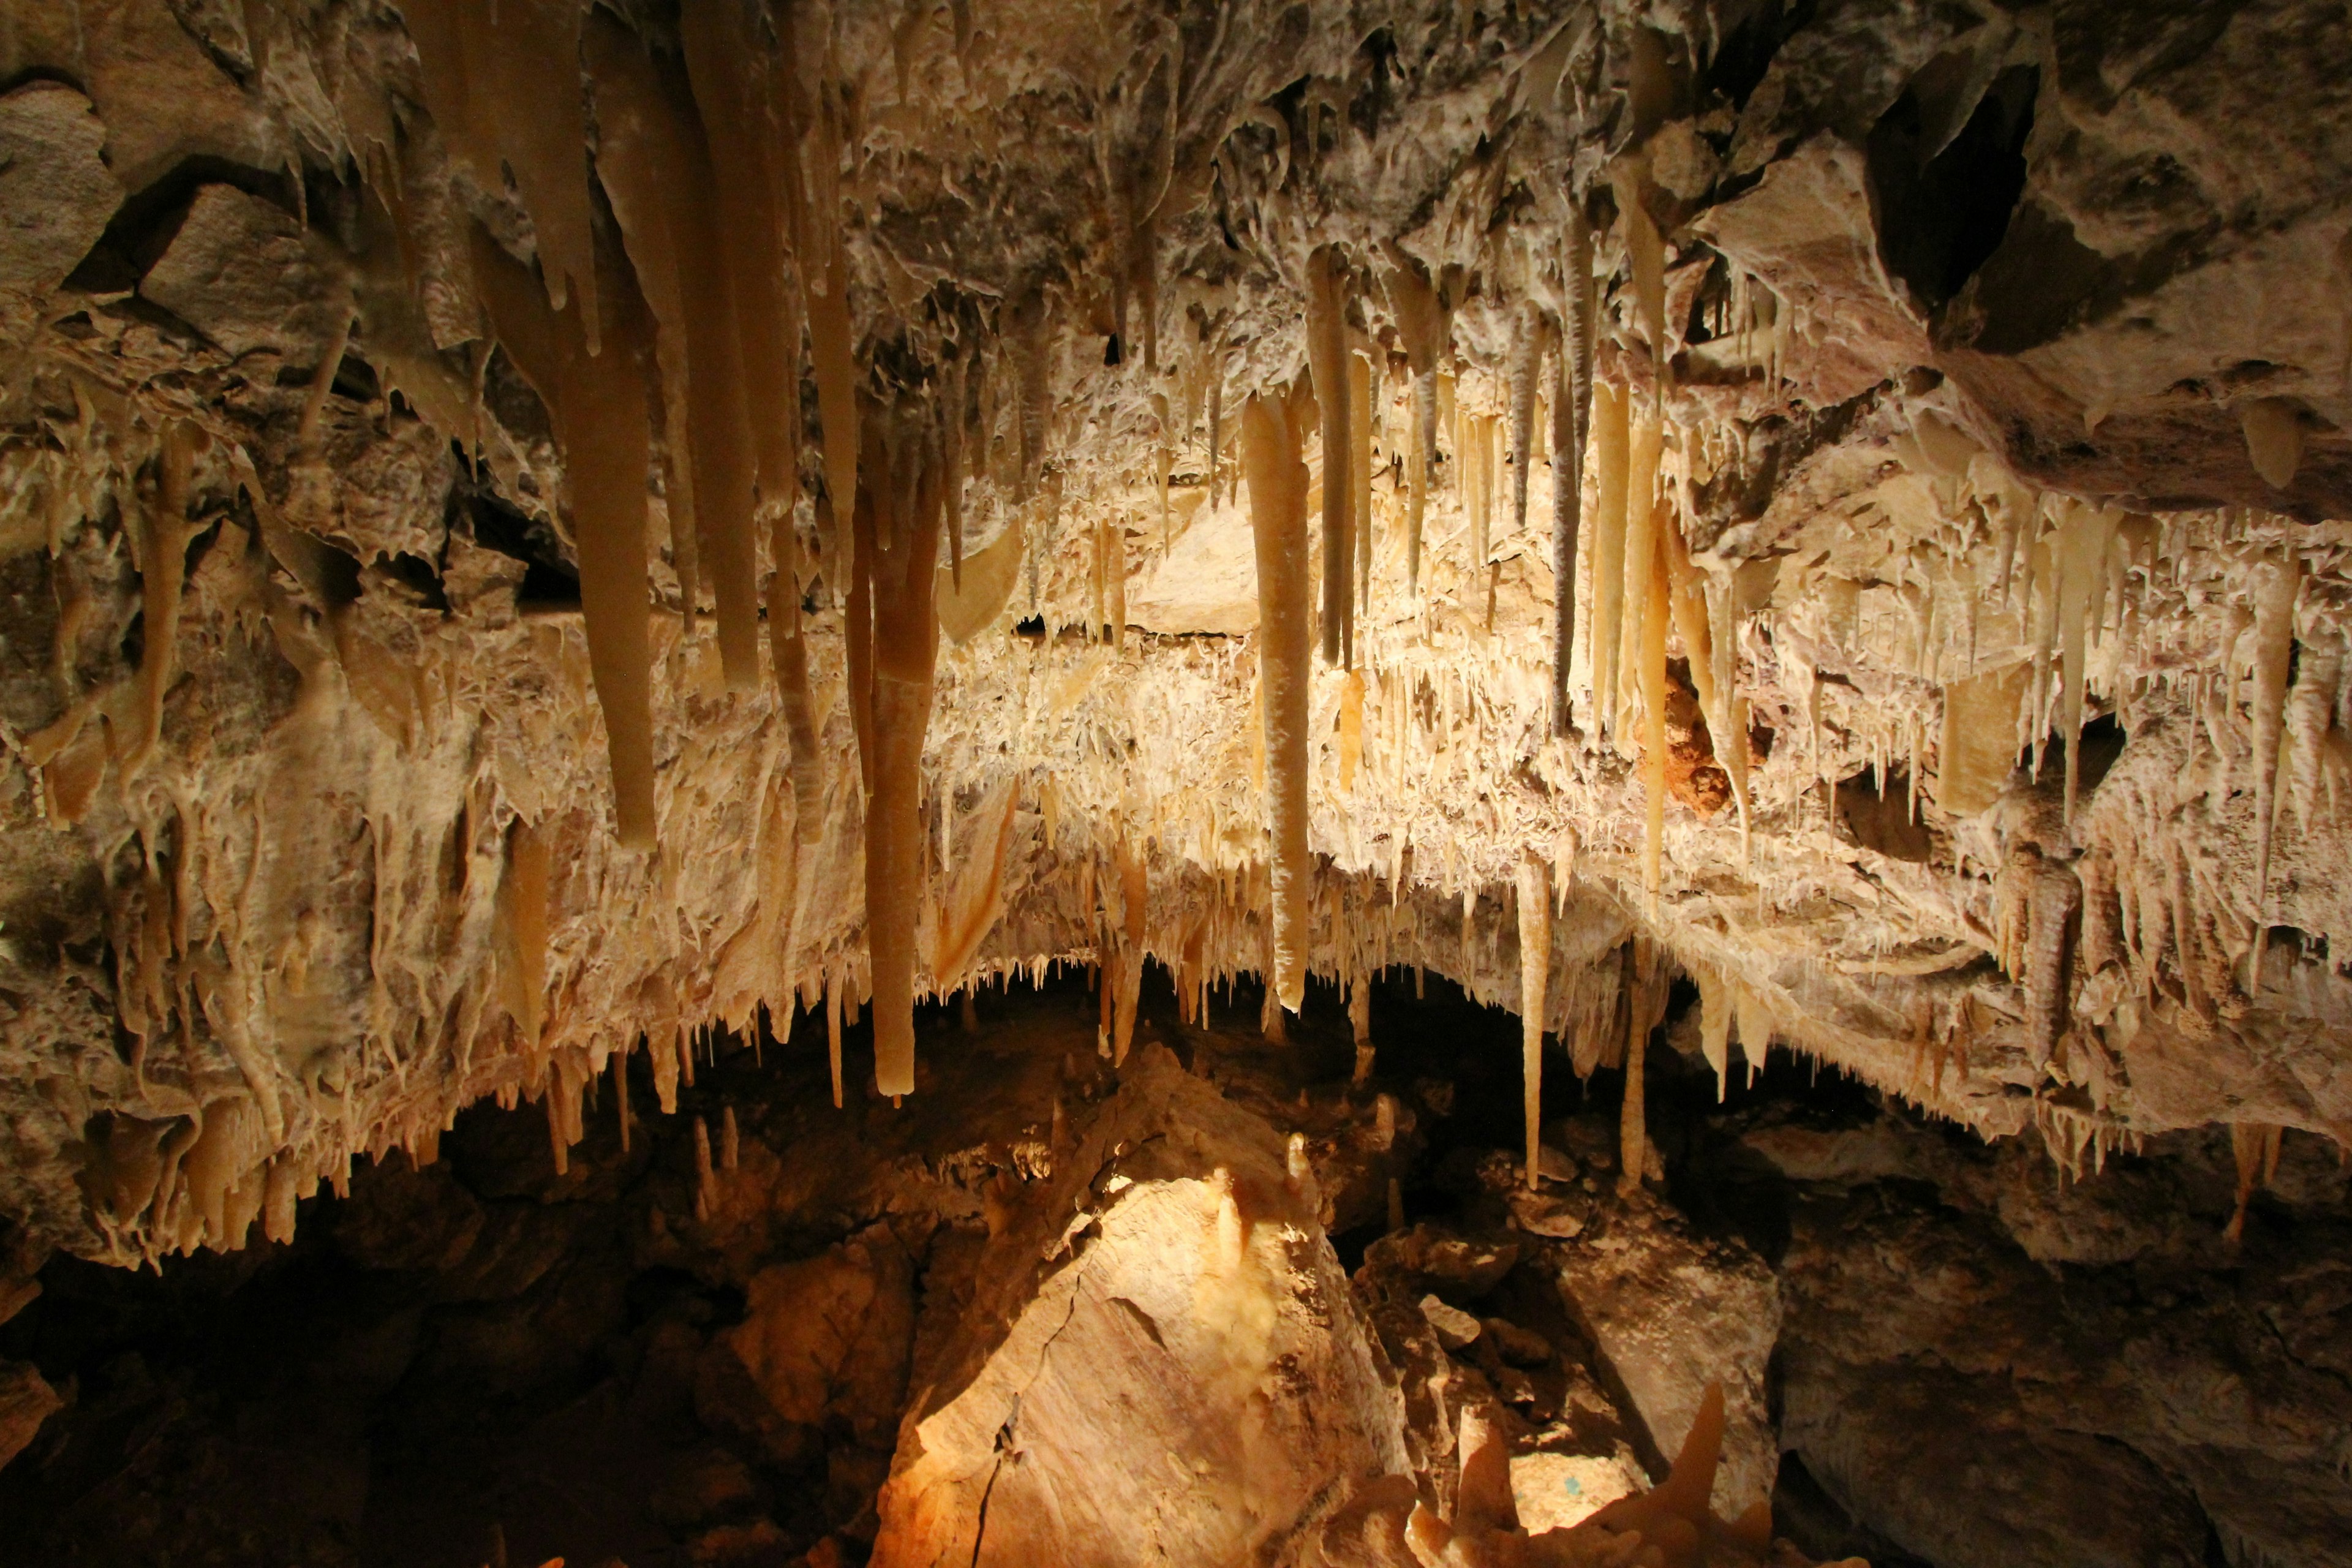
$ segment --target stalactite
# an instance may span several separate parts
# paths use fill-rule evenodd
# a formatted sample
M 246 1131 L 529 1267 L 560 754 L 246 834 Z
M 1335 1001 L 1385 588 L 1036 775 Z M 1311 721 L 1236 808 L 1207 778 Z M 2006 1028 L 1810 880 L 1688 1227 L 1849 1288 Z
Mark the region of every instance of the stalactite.
M 1338 722 L 1339 738 L 1339 787 L 1343 794 L 1353 795 L 1361 759 L 1365 686 L 1361 671 L 1349 670 L 1343 682 Z
M 188 544 L 194 531 L 187 521 L 194 460 L 209 438 L 184 420 L 166 422 L 158 440 L 157 473 L 152 496 L 142 496 L 136 514 L 141 522 L 135 563 L 140 571 L 143 638 L 137 680 L 138 702 L 132 741 L 120 767 L 125 782 L 136 778 L 161 743 L 164 701 L 176 665 Z
M 1222 352 L 1213 352 L 1210 357 L 1208 396 L 1208 505 L 1213 510 L 1221 503 L 1221 460 L 1223 437 L 1222 402 L 1224 378 Z
M 1665 317 L 1663 238 L 1640 199 L 1638 179 L 1621 180 L 1618 190 L 1620 208 L 1626 217 L 1626 242 L 1635 315 L 1642 336 L 1650 352 L 1653 371 L 1652 390 L 1653 408 L 1662 408 L 1668 387 L 1672 347 Z
M 1128 616 L 1127 597 L 1129 569 L 1127 529 L 1123 521 L 1114 517 L 1106 521 L 1107 577 L 1108 598 L 1109 636 L 1116 651 L 1125 652 Z
M 1571 207 L 1563 266 L 1565 273 L 1564 310 L 1558 337 L 1557 374 L 1551 403 L 1553 509 L 1551 547 L 1554 591 L 1551 646 L 1551 726 L 1553 734 L 1565 737 L 1574 726 L 1570 684 L 1576 624 L 1576 605 L 1584 462 L 1591 419 L 1593 309 L 1591 228 L 1580 202 Z
M 1308 359 L 1320 424 L 1323 509 L 1322 550 L 1321 658 L 1326 665 L 1345 668 L 1351 662 L 1353 562 L 1352 479 L 1353 450 L 1348 351 L 1341 294 L 1343 265 L 1334 248 L 1326 246 L 1310 257 L 1307 319 Z
M 1717 1076 L 1718 1104 L 1727 1099 L 1728 1056 L 1730 1034 L 1734 1020 L 1734 1000 L 1731 983 L 1711 967 L 1700 966 L 1696 973 L 1701 998 L 1701 1042 L 1703 1057 Z
M 2337 637 L 2324 637 L 2301 643 L 2296 653 L 2294 683 L 2289 698 L 2285 721 L 2288 793 L 2299 830 L 2307 834 L 2320 813 L 2323 785 L 2327 793 L 2326 820 L 2335 818 L 2334 800 L 2341 760 L 2337 752 L 2345 739 L 2340 732 L 2331 735 L 2331 723 L 2342 687 L 2344 648 Z
M 812 238 L 803 278 L 805 292 L 811 362 L 818 396 L 825 479 L 835 519 L 851 519 L 860 472 L 861 437 L 856 394 L 856 336 L 849 300 L 847 263 L 839 232 L 838 199 L 830 182 L 838 159 L 828 112 L 818 116 L 822 132 L 815 149 L 819 174 L 808 207 Z
M 1149 893 L 1146 865 L 1141 848 L 1122 834 L 1115 851 L 1118 879 L 1121 920 L 1114 950 L 1118 965 L 1115 984 L 1107 973 L 1104 994 L 1110 1001 L 1112 1060 L 1115 1067 L 1123 1066 L 1132 1042 L 1146 959 L 1145 942 L 1147 931 Z
M 590 12 L 583 39 L 599 124 L 597 172 L 620 225 L 636 279 L 656 322 L 664 427 L 673 457 L 667 490 L 673 563 L 681 587 L 681 616 L 691 631 L 701 577 L 694 479 L 696 447 L 706 437 L 694 416 L 688 300 L 708 281 L 696 268 L 709 243 L 707 211 L 695 197 L 708 184 L 708 167 L 693 110 L 682 85 L 661 74 L 635 35 L 605 11 Z
M 625 1156 L 631 1151 L 633 1124 L 626 1076 L 627 1051 L 625 1047 L 614 1050 L 609 1058 L 615 1112 L 615 1129 L 621 1152 Z
M 1433 479 L 1437 419 L 1433 373 L 1416 373 L 1412 389 L 1412 449 L 1410 460 L 1407 558 L 1409 592 L 1418 595 L 1426 507 Z
M 1370 1022 L 1370 988 L 1365 977 L 1359 976 L 1348 984 L 1348 1010 L 1354 1047 L 1354 1065 L 1350 1084 L 1359 1090 L 1368 1087 L 1371 1080 L 1375 1063 L 1375 1047 L 1372 1040 Z
M 1658 476 L 1662 453 L 1663 431 L 1658 420 L 1638 410 L 1631 421 L 1627 482 L 1624 494 L 1622 533 L 1622 577 L 1618 625 L 1618 644 L 1613 662 L 1616 679 L 1613 699 L 1619 717 L 1614 730 L 1622 754 L 1632 755 L 1624 731 L 1627 698 L 1638 699 L 1644 672 L 1642 658 L 1646 617 L 1658 569 L 1657 529 L 1660 511 Z
M 1654 898 L 1660 892 L 1666 781 L 1666 634 L 1669 616 L 1667 576 L 1664 559 L 1656 559 L 1651 574 L 1648 602 L 1643 612 L 1640 660 L 1641 695 L 1645 715 L 1643 754 L 1645 809 L 1642 869 L 1643 891 Z M 1654 528 L 1653 555 L 1664 557 L 1663 532 L 1676 526 L 1671 516 L 1660 515 Z M 1657 511 L 1664 515 L 1666 503 L 1661 499 Z
M 725 172 L 709 185 L 717 249 L 712 270 L 724 279 L 724 294 L 710 296 L 710 304 L 731 317 L 739 379 L 758 492 L 767 506 L 789 508 L 797 489 L 799 344 L 786 331 L 797 319 L 782 263 L 789 247 L 780 199 L 787 179 L 798 185 L 798 169 L 778 170 L 772 159 L 792 163 L 794 141 L 778 122 L 768 100 L 765 50 L 741 6 L 687 6 L 679 16 L 687 61 L 713 169 Z M 757 542 L 751 512 L 730 510 L 708 539 L 719 552 L 709 563 L 718 602 L 720 648 L 729 688 L 747 690 L 759 684 Z
M 1268 998 L 1295 1013 L 1303 1001 L 1307 964 L 1312 866 L 1307 837 L 1311 637 L 1305 505 L 1308 479 L 1300 455 L 1300 392 L 1285 400 L 1263 393 L 1251 396 L 1243 415 L 1243 454 L 1255 542 L 1260 614 L 1257 644 L 1267 781 L 1266 807 L 1272 850 L 1273 965 Z
M 2063 807 L 2066 821 L 2073 822 L 2079 791 L 2081 737 L 2086 676 L 2086 639 L 2102 620 L 2107 565 L 2120 517 L 2110 510 L 2077 508 L 2056 544 L 2061 651 L 2061 721 L 2067 742 Z
M 827 973 L 825 992 L 825 1004 L 828 1060 L 833 1105 L 837 1110 L 844 1107 L 843 1038 L 843 977 L 837 973 Z
M 996 923 L 1003 906 L 1005 870 L 1014 840 L 1019 796 L 1013 779 L 1001 780 L 977 809 L 981 835 L 961 858 L 958 879 L 943 908 L 931 971 L 935 986 L 948 989 L 964 982 L 982 941 Z
M 1512 476 L 1512 521 L 1514 532 L 1524 532 L 1527 526 L 1528 492 L 1540 369 L 1545 360 L 1549 324 L 1541 307 L 1531 299 L 1522 304 L 1517 332 L 1509 363 L 1508 378 L 1510 426 L 1508 434 L 1514 467 Z
M 2223 1233 L 2224 1245 L 2232 1249 L 2241 1245 L 2252 1196 L 2258 1191 L 2273 1184 L 2283 1147 L 2283 1128 L 2275 1124 L 2239 1122 L 2230 1124 L 2236 1178 L 2235 1201 L 2232 1215 Z
M 1351 352 L 1348 356 L 1349 388 L 1352 494 L 1350 510 L 1352 539 L 1350 557 L 1353 569 L 1352 595 L 1348 629 L 1349 666 L 1352 670 L 1359 662 L 1355 624 L 1369 616 L 1370 592 L 1373 567 L 1372 502 L 1372 459 L 1377 411 L 1375 407 L 1371 363 L 1363 353 Z
M 965 426 L 967 367 L 963 362 L 950 359 L 942 374 L 942 457 L 944 475 L 945 527 L 948 540 L 951 586 L 959 595 L 963 590 L 964 545 L 963 515 L 964 470 L 963 442 Z M 1163 461 L 1163 510 L 1165 490 Z
M 1613 732 L 1617 723 L 1621 622 L 1624 609 L 1623 581 L 1630 444 L 1629 392 L 1597 379 L 1592 387 L 1592 415 L 1597 484 L 1591 574 L 1592 616 L 1588 640 L 1588 663 L 1595 723 Z
M 2302 462 L 2305 436 L 2299 414 L 2293 404 L 2283 398 L 2267 397 L 2252 400 L 2240 407 L 2241 423 L 2250 463 L 2261 479 L 2273 489 L 2284 490 L 2293 485 Z
M 900 1096 L 914 1090 L 913 1015 L 918 914 L 926 884 L 925 838 L 920 808 L 922 748 L 930 713 L 938 636 L 934 593 L 943 509 L 943 479 L 928 424 L 894 432 L 902 442 L 919 444 L 903 469 L 877 422 L 868 419 L 863 441 L 856 528 L 871 603 L 870 724 L 860 752 L 872 758 L 866 824 L 866 885 L 877 1087 L 883 1094 Z M 887 510 L 904 521 L 886 545 L 876 519 Z
M 1538 1188 L 1540 1140 L 1542 1054 L 1552 942 L 1552 910 L 1549 865 L 1531 852 L 1521 857 L 1517 882 L 1520 983 L 1525 1154 L 1524 1182 L 1529 1191 Z
M 2265 559 L 2256 565 L 2251 586 L 2253 607 L 2253 686 L 2251 723 L 2256 849 L 2253 896 L 2252 952 L 2248 979 L 2248 994 L 2260 994 L 2270 921 L 2270 871 L 2276 816 L 2276 785 L 2289 675 L 2294 653 L 2294 610 L 2301 585 L 2301 557 L 2290 548 L 2284 560 Z
M 419 55 L 425 100 L 445 142 L 468 162 L 484 189 L 499 190 L 508 169 L 531 218 L 539 245 L 547 300 L 561 310 L 578 294 L 591 353 L 601 347 L 590 197 L 583 150 L 587 144 L 580 72 L 583 9 L 563 0 L 514 0 L 502 6 L 483 6 L 466 0 L 411 0 L 402 14 Z
M 1623 1053 L 1625 1078 L 1620 1123 L 1621 1169 L 1617 1185 L 1620 1196 L 1629 1196 L 1639 1190 L 1648 1155 L 1644 1103 L 1645 1055 L 1651 1024 L 1651 991 L 1658 982 L 1657 961 L 1649 937 L 1638 934 L 1633 938 L 1627 1015 L 1628 1024 Z
M 1420 267 L 1391 245 L 1386 283 L 1398 330 L 1412 376 L 1413 445 L 1409 472 L 1410 487 L 1407 544 L 1408 591 L 1418 596 L 1420 591 L 1422 550 L 1427 498 L 1433 485 L 1438 419 L 1436 376 L 1450 332 L 1444 296 Z
M 506 1005 L 527 1049 L 537 1049 L 543 1026 L 550 862 L 550 847 L 530 823 L 517 817 L 507 837 L 507 862 L 499 892 L 499 921 Z

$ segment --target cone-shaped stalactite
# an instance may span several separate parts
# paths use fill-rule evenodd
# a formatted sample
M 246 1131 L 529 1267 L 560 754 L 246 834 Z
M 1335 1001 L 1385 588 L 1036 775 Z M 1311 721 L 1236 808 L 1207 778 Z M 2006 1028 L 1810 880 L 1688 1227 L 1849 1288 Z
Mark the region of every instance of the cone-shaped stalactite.
M 865 418 L 855 522 L 857 574 L 862 590 L 852 602 L 853 619 L 864 605 L 868 620 L 860 627 L 866 647 L 862 677 L 853 665 L 852 706 L 860 715 L 860 757 L 866 762 L 866 891 L 877 1087 L 882 1094 L 902 1095 L 914 1090 L 914 1013 L 917 923 L 927 884 L 927 855 L 921 805 L 921 760 L 930 712 L 938 640 L 934 570 L 942 530 L 944 478 L 934 428 L 911 414 L 903 419 Z
M 1243 460 L 1255 540 L 1260 619 L 1256 637 L 1265 752 L 1266 812 L 1272 842 L 1273 997 L 1294 1013 L 1303 1002 L 1307 965 L 1312 866 L 1308 845 L 1309 706 L 1312 649 L 1307 509 L 1307 472 L 1299 454 L 1306 397 L 1302 387 L 1286 398 L 1263 393 L 1251 397 L 1242 416 Z

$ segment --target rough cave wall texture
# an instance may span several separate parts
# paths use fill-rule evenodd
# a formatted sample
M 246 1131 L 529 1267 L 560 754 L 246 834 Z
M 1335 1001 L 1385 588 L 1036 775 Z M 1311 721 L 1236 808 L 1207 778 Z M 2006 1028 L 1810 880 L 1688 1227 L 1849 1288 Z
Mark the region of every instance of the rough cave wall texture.
M 2151 1134 L 2218 1123 L 2352 1136 L 2352 995 L 2331 957 L 2347 907 L 2347 22 L 2308 0 L 2226 5 L 1750 4 L 1535 7 L 1003 5 L 744 12 L 735 71 L 713 66 L 712 6 L 509 5 L 495 25 L 438 5 L 83 3 L 0 10 L 0 579 L 1 1208 L 22 1234 L 15 1274 L 53 1246 L 121 1263 L 290 1228 L 295 1200 L 394 1145 L 426 1156 L 457 1109 L 487 1096 L 543 1102 L 556 1150 L 580 1136 L 582 1086 L 627 1050 L 689 1078 L 702 1033 L 895 987 L 869 938 L 866 824 L 887 817 L 900 893 L 887 933 L 925 992 L 1060 961 L 1165 964 L 1186 992 L 1276 963 L 1276 889 L 1305 887 L 1297 950 L 1328 977 L 1422 963 L 1508 1008 L 1522 1005 L 1515 874 L 1538 858 L 1558 900 L 1543 1013 L 1574 1068 L 1610 1063 L 1658 987 L 1637 936 L 1704 991 L 1710 1051 L 1793 1045 L 1988 1137 L 2033 1131 L 2073 1170 Z M 1244 462 L 1243 401 L 1308 378 L 1307 312 L 1357 363 L 1370 439 L 1341 485 L 1306 438 L 1306 510 L 1354 507 L 1352 597 L 1352 665 L 1304 668 L 1304 756 L 1267 741 L 1252 522 L 1272 469 Z M 647 215 L 643 158 L 675 132 L 729 237 L 761 231 L 739 143 L 746 81 L 794 157 L 770 160 L 766 289 L 787 300 L 792 386 L 730 468 L 678 364 L 757 366 L 752 306 L 714 323 Z M 873 795 L 875 657 L 896 681 L 906 639 L 866 640 L 858 584 L 951 496 L 960 538 L 933 574 L 942 629 L 914 796 Z M 1311 864 L 1276 863 L 1264 798 L 1302 790 Z M 1559 515 L 1583 523 L 1566 581 L 1552 552 Z M 1580 336 L 1605 391 L 1577 397 Z

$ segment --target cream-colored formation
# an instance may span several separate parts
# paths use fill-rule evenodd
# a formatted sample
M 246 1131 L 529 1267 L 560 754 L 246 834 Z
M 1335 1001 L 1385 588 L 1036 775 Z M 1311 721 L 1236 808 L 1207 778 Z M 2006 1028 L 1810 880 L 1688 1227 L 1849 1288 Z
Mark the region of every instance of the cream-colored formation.
M 1125 1047 L 1157 963 L 1191 1019 L 1247 975 L 1295 1010 L 1327 979 L 1356 1007 L 1384 969 L 1422 965 L 1524 1016 L 1531 1089 L 1549 1036 L 1574 1071 L 1633 1068 L 1678 973 L 1699 980 L 1704 1049 L 1723 1085 L 1775 1043 L 1809 1052 L 1990 1137 L 2034 1129 L 2072 1170 L 2150 1131 L 2209 1121 L 2352 1133 L 2339 1047 L 2352 997 L 2326 954 L 2346 933 L 2346 529 L 2331 512 L 2335 405 L 2285 370 L 2200 406 L 2208 469 L 2141 478 L 2162 456 L 2100 432 L 2176 406 L 2116 375 L 2069 429 L 2107 468 L 2012 433 L 2047 411 L 2000 398 L 2077 374 L 2055 350 L 2007 381 L 1991 349 L 1942 358 L 1874 240 L 1862 157 L 1830 131 L 1720 131 L 1690 65 L 1714 46 L 1617 16 L 1433 21 L 1419 130 L 1363 99 L 1356 20 L 1240 8 L 1190 47 L 1091 7 L 874 18 L 795 4 L 686 8 L 681 24 L 520 0 L 501 9 L 416 4 L 329 37 L 289 6 L 244 6 L 251 84 L 231 79 L 205 154 L 308 168 L 257 221 L 307 270 L 314 326 L 158 333 L 155 311 L 207 310 L 196 260 L 155 262 L 137 310 L 54 268 L 6 296 L 17 378 L 0 504 L 48 584 L 31 698 L 6 731 L 23 880 L 91 889 L 71 920 L 21 912 L 5 1204 L 52 1236 L 120 1262 L 289 1227 L 296 1196 L 395 1146 L 424 1154 L 463 1104 L 544 1100 L 557 1154 L 579 1135 L 586 1085 L 643 1048 L 668 1100 L 719 1029 L 825 1027 L 840 1098 L 865 1088 L 843 1023 L 872 1010 L 879 1093 L 917 1092 L 916 1006 L 1066 963 L 1103 967 L 1106 1047 Z M 8 42 L 13 77 L 78 78 L 72 43 L 27 22 Z M 1083 146 L 1006 126 L 1086 83 Z M 91 74 L 127 180 L 143 114 Z M 1490 146 L 1477 178 L 1394 149 Z M 209 184 L 170 247 L 248 195 Z M 2204 384 L 2188 336 L 2150 385 Z

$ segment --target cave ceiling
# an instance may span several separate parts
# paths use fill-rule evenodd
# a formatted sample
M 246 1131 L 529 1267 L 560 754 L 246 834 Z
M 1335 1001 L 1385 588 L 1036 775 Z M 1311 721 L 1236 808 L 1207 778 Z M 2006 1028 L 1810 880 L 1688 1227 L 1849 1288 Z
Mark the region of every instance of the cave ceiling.
M 1718 1072 L 1793 1048 L 1987 1137 L 2033 1136 L 2074 1172 L 2158 1131 L 2221 1123 L 2352 1137 L 2352 990 L 2331 955 L 2352 924 L 2347 688 L 2352 36 L 2313 5 L 1911 4 L 855 4 L 10 0 L 0 24 L 0 1209 L 45 1243 L 121 1264 L 290 1229 L 298 1200 L 396 1146 L 425 1157 L 464 1105 L 541 1103 L 560 1163 L 591 1080 L 643 1050 L 666 1097 L 723 1036 L 816 1051 L 867 1014 L 835 1092 L 924 1093 L 918 1005 L 1076 964 L 1103 976 L 1104 1050 L 1124 1057 L 1147 963 L 1186 1000 L 1264 976 L 1270 1010 L 1402 965 L 1440 973 L 1549 1033 L 1555 1071 L 1612 1067 L 1677 975 L 1695 983 Z

